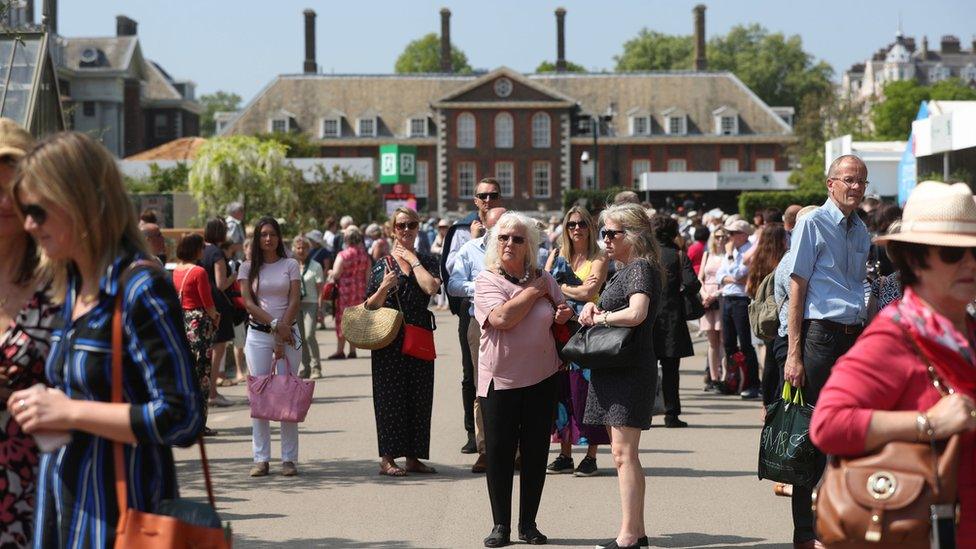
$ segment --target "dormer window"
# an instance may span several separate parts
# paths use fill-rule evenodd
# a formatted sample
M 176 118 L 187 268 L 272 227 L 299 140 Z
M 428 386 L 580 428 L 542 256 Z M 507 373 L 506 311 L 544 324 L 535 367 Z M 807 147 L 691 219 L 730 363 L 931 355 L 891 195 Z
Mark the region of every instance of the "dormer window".
M 321 134 L 322 138 L 337 138 L 341 137 L 341 118 L 337 117 L 329 117 L 322 120 Z
M 738 135 L 738 111 L 728 106 L 723 106 L 711 112 L 713 115 L 714 131 L 716 135 Z
M 408 136 L 412 138 L 421 137 L 428 137 L 428 119 L 425 117 L 413 117 L 408 120 Z
M 630 134 L 634 136 L 646 136 L 651 135 L 651 130 L 650 117 L 647 115 L 635 115 L 630 117 Z
M 376 137 L 377 131 L 376 132 L 377 122 L 376 117 L 369 117 L 365 118 L 361 118 L 357 120 L 357 135 L 360 137 Z
M 290 119 L 287 117 L 275 117 L 269 120 L 269 131 L 273 133 L 286 133 L 290 131 Z
M 665 132 L 669 135 L 683 135 L 687 133 L 687 115 L 683 110 L 673 107 L 662 112 L 661 115 L 664 120 L 664 124 Z

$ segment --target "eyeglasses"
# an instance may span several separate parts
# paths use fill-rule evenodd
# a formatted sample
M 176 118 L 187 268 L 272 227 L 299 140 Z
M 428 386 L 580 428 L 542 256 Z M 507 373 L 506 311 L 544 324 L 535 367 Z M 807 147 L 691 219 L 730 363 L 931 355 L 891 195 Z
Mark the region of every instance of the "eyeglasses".
M 626 230 L 617 230 L 603 229 L 601 232 L 601 238 L 605 240 L 612 240 L 616 239 L 620 235 L 626 234 Z
M 501 197 L 499 192 L 489 192 L 485 193 L 479 193 L 474 196 L 483 201 L 490 201 L 497 200 Z
M 834 177 L 829 179 L 840 181 L 843 182 L 846 187 L 851 188 L 856 184 L 860 184 L 860 186 L 865 187 L 869 185 L 869 181 L 865 179 L 857 179 L 853 177 L 847 176 L 849 177 L 839 178 Z
M 576 222 L 575 221 L 571 221 L 566 223 L 567 230 L 575 230 L 576 228 L 585 229 L 589 227 L 588 223 L 584 221 L 580 221 Z
M 395 226 L 398 230 L 404 231 L 409 230 L 416 230 L 419 226 L 419 222 L 415 221 L 411 221 L 409 222 L 404 222 L 396 223 Z
M 500 234 L 497 237 L 498 241 L 502 243 L 508 243 L 510 239 L 514 245 L 521 245 L 525 243 L 525 237 L 516 235 Z
M 948 264 L 955 264 L 962 260 L 967 250 L 976 258 L 976 248 L 975 248 L 940 246 L 935 246 L 941 261 Z
M 21 207 L 21 214 L 26 218 L 30 218 L 39 226 L 43 225 L 46 222 L 48 213 L 44 208 L 37 204 L 27 204 Z

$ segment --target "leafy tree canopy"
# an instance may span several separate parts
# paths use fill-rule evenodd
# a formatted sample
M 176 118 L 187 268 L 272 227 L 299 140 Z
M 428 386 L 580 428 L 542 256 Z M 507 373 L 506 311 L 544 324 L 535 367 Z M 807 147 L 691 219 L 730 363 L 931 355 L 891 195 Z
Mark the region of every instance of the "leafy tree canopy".
M 150 175 L 140 178 L 125 177 L 125 183 L 128 191 L 134 193 L 159 193 L 186 192 L 188 183 L 189 169 L 185 162 L 178 162 L 175 166 L 168 168 L 162 168 L 155 164 L 149 164 Z
M 872 107 L 871 114 L 875 129 L 877 140 L 905 140 L 911 132 L 911 125 L 917 114 L 921 101 L 934 100 L 976 100 L 976 91 L 958 79 L 948 79 L 929 86 L 924 86 L 913 80 L 889 82 L 884 88 L 884 100 L 877 103 Z
M 679 70 L 692 69 L 694 45 L 692 36 L 669 35 L 643 28 L 636 37 L 624 43 L 622 53 L 614 57 L 617 71 Z
M 556 72 L 556 64 L 547 60 L 540 63 L 535 70 L 535 73 L 545 73 Z M 566 72 L 587 72 L 584 66 L 568 61 L 566 63 Z
M 274 141 L 286 146 L 286 158 L 309 158 L 318 157 L 320 150 L 318 146 L 314 144 L 306 133 L 302 132 L 275 132 L 271 133 L 260 133 L 255 136 L 262 141 Z
M 217 112 L 235 111 L 239 109 L 242 100 L 240 96 L 234 93 L 223 91 L 218 91 L 212 94 L 205 94 L 200 97 L 200 102 L 205 109 L 201 116 L 200 120 L 201 136 L 208 137 L 215 135 L 216 127 L 214 117 Z
M 440 37 L 435 33 L 430 33 L 409 43 L 396 61 L 394 69 L 397 74 L 412 73 L 435 73 L 440 72 Z M 464 53 L 452 44 L 451 51 L 452 69 L 454 73 L 471 73 L 472 69 Z

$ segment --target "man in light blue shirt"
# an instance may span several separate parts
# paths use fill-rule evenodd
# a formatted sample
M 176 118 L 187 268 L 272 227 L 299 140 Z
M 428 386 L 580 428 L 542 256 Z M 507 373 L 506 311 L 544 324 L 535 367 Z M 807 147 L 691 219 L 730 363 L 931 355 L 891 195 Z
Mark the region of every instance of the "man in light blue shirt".
M 748 240 L 753 231 L 748 222 L 739 219 L 726 222 L 725 228 L 730 240 L 731 247 L 716 273 L 716 277 L 719 282 L 722 308 L 722 338 L 727 361 L 727 367 L 732 367 L 734 354 L 739 351 L 743 353 L 747 367 L 740 394 L 743 399 L 755 399 L 759 397 L 759 371 L 757 354 L 752 343 L 752 333 L 749 322 L 748 313 L 749 297 L 745 289 L 749 268 L 744 262 L 744 256 L 754 245 Z
M 793 232 L 786 267 L 790 276 L 787 328 L 787 353 L 784 370 L 785 381 L 800 389 L 807 404 L 816 406 L 820 391 L 826 382 L 836 360 L 851 348 L 863 329 L 867 318 L 863 286 L 870 240 L 866 227 L 855 212 L 861 202 L 868 183 L 866 165 L 855 155 L 844 155 L 831 162 L 826 179 L 828 199 L 818 210 L 799 219 Z M 794 543 L 806 543 L 815 539 L 811 509 L 812 486 L 793 486 L 793 501 Z M 818 469 L 826 466 L 826 456 L 818 453 Z
M 455 255 L 447 286 L 448 295 L 467 299 L 470 304 L 468 312 L 470 318 L 474 319 L 474 307 L 473 302 L 475 287 L 475 280 L 485 267 L 484 263 L 487 245 L 492 244 L 485 241 L 490 232 L 485 235 L 465 242 Z M 475 445 L 479 456 L 471 471 L 477 473 L 485 472 L 487 467 L 483 418 L 478 399 L 475 397 L 473 404 Z M 473 368 L 473 383 L 477 388 L 478 378 L 478 360 L 480 345 L 481 327 L 476 321 L 468 322 L 466 343 L 469 349 Z M 485 227 L 491 229 L 506 210 L 501 207 L 488 209 L 485 220 Z

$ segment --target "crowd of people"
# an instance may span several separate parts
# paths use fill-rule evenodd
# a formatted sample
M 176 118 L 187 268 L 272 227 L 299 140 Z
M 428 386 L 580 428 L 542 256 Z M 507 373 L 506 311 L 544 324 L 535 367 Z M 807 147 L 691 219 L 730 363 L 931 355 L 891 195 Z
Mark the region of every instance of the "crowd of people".
M 856 156 L 841 156 L 828 168 L 825 203 L 763 209 L 750 220 L 718 211 L 655 211 L 628 190 L 598 213 L 577 205 L 547 223 L 505 208 L 500 184 L 490 176 L 476 184 L 472 214 L 456 221 L 422 217 L 409 207 L 394 210 L 388 223 L 360 226 L 349 216 L 327 219 L 323 227 L 288 238 L 276 217 L 263 216 L 250 223 L 240 202 L 180 238 L 170 254 L 153 212 L 136 215 L 111 154 L 89 136 L 65 131 L 37 142 L 10 120 L 0 119 L 0 364 L 0 458 L 5 482 L 0 483 L 0 546 L 112 546 L 119 518 L 111 453 L 123 447 L 128 507 L 151 513 L 177 494 L 178 482 L 171 448 L 220 434 L 206 426 L 208 408 L 229 403 L 217 389 L 274 371 L 319 379 L 332 361 L 357 357 L 357 349 L 343 337 L 343 312 L 350 307 L 397 309 L 404 323 L 390 343 L 370 353 L 379 473 L 392 478 L 438 473 L 429 463 L 435 360 L 407 349 L 408 330 L 436 330 L 436 310 L 457 315 L 462 407 L 457 415 L 467 434 L 460 452 L 477 456 L 470 470 L 485 474 L 492 524 L 485 547 L 511 544 L 514 476 L 521 473 L 516 538 L 532 545 L 548 542 L 536 520 L 548 474 L 598 475 L 597 448 L 609 444 L 619 487 L 621 517 L 616 536 L 600 546 L 609 549 L 646 547 L 645 476 L 638 452 L 643 434 L 656 420 L 666 428 L 683 428 L 679 384 L 681 359 L 695 355 L 693 335 L 705 343 L 704 391 L 772 405 L 788 383 L 816 408 L 810 429 L 822 470 L 828 455 L 858 455 L 892 442 L 961 437 L 958 541 L 976 545 L 976 327 L 971 312 L 976 293 L 976 203 L 968 186 L 926 182 L 915 188 L 904 209 L 864 197 L 868 169 Z M 627 367 L 589 368 L 562 358 L 560 332 L 618 328 L 629 334 L 634 361 Z M 795 547 L 818 546 L 811 505 L 812 485 L 790 487 Z M 252 419 L 253 478 L 271 474 L 270 421 Z M 299 476 L 299 423 L 281 424 L 280 475 Z M 327 357 L 319 356 L 320 334 L 331 319 L 338 348 Z M 121 388 L 112 379 L 111 356 L 121 356 Z M 121 325 L 121 343 L 112 339 L 114 325 Z

